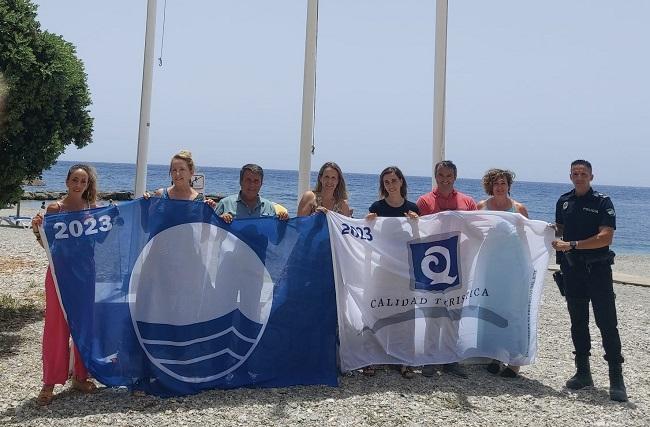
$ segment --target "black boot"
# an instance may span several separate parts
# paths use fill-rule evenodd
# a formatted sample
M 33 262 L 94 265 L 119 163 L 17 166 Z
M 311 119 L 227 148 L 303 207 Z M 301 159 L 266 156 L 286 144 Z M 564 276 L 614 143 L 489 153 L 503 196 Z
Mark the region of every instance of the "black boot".
M 589 355 L 576 355 L 575 360 L 575 364 L 577 369 L 575 375 L 569 379 L 566 383 L 566 387 L 573 390 L 578 390 L 588 386 L 593 386 L 593 382 L 590 370 Z
M 610 389 L 609 391 L 610 399 L 615 401 L 622 402 L 627 402 L 628 400 L 626 389 L 622 373 L 622 364 L 609 364 L 609 373 Z

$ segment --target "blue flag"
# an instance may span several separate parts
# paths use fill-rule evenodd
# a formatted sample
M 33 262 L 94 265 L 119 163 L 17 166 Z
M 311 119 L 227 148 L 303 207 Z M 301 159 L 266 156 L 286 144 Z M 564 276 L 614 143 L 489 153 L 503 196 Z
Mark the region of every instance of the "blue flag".
M 204 203 L 151 198 L 91 210 L 45 216 L 43 227 L 54 278 L 73 338 L 89 371 L 98 381 L 109 386 L 127 386 L 162 396 L 189 394 L 212 388 L 275 387 L 303 384 L 337 385 L 336 352 L 336 306 L 331 252 L 325 214 L 282 221 L 275 218 L 243 219 L 226 224 Z

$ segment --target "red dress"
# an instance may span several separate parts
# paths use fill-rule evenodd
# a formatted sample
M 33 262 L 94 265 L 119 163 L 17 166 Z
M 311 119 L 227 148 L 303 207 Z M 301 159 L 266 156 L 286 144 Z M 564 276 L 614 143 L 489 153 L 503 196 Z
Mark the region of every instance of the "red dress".
M 62 310 L 61 304 L 51 272 L 49 265 L 48 267 L 45 280 L 45 298 L 46 302 L 44 327 L 42 345 L 43 385 L 65 384 L 70 376 L 70 344 L 74 349 L 73 367 L 72 374 L 78 381 L 85 381 L 89 376 L 75 344 L 70 342 L 70 333 L 67 321 Z M 59 212 L 63 211 L 59 202 Z

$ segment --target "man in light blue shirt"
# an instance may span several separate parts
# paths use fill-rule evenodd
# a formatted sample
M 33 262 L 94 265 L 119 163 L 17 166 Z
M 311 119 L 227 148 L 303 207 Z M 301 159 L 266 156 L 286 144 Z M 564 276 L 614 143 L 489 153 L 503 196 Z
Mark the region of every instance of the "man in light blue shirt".
M 288 213 L 284 208 L 266 199 L 259 196 L 259 192 L 263 183 L 263 170 L 259 165 L 253 164 L 245 164 L 240 171 L 240 193 L 224 197 L 216 206 L 215 211 L 226 223 L 230 223 L 235 218 L 257 218 L 277 215 L 279 219 L 286 220 L 289 218 Z

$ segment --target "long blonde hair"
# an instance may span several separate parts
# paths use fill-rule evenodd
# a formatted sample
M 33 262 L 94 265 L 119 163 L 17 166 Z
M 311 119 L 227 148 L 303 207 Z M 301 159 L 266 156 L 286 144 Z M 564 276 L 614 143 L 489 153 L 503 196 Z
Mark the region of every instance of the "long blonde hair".
M 319 171 L 317 180 L 316 185 L 313 192 L 319 195 L 322 190 L 322 186 L 321 179 L 323 175 L 326 168 L 331 168 L 337 171 L 338 175 L 338 183 L 334 191 L 334 197 L 336 201 L 347 200 L 348 198 L 348 193 L 346 187 L 346 185 L 341 168 L 334 162 L 325 162 L 321 167 Z

